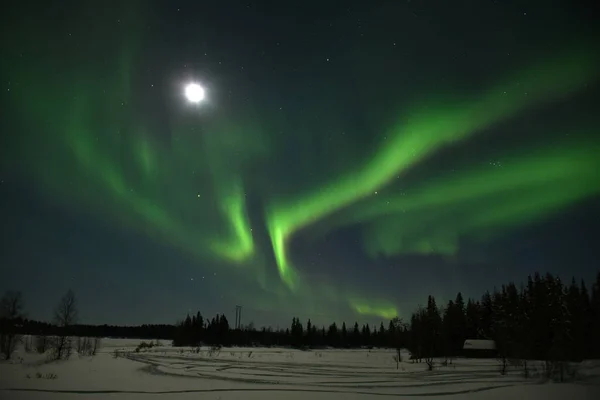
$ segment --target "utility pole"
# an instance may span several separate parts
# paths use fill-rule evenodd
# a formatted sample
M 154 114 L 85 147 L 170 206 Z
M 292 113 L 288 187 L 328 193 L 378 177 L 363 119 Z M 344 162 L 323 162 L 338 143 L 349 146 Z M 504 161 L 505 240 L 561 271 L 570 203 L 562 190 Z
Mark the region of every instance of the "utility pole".
M 236 311 L 235 324 L 235 328 L 237 329 L 241 329 L 241 324 L 242 306 L 240 305 L 236 305 Z

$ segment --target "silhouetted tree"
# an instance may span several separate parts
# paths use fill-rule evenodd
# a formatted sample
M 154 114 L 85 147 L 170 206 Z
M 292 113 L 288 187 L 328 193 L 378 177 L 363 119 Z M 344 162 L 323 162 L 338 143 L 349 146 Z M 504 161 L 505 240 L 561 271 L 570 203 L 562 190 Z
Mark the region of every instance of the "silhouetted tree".
M 491 294 L 487 290 L 481 299 L 479 310 L 479 315 L 480 321 L 478 333 L 478 338 L 483 339 L 490 339 L 491 335 L 493 319 L 493 308 Z
M 78 316 L 75 294 L 70 288 L 61 299 L 54 312 L 54 322 L 58 329 L 57 334 L 53 339 L 52 347 L 55 359 L 69 358 L 71 353 L 72 347 L 71 333 L 72 326 L 76 323 Z
M 558 374 L 561 383 L 564 379 L 566 363 L 574 352 L 571 347 L 572 341 L 572 322 L 561 280 L 548 274 L 545 283 L 548 289 L 550 321 L 549 329 L 551 332 L 551 344 L 546 359 L 551 362 L 547 367 L 547 372 L 549 377 L 554 373 Z
M 23 300 L 21 292 L 7 291 L 0 300 L 0 351 L 4 356 L 6 360 L 10 359 L 17 345 L 21 340 L 21 336 L 18 332 L 18 326 L 24 317 L 23 312 Z
M 575 359 L 580 360 L 585 356 L 584 349 L 586 337 L 585 332 L 585 324 L 587 309 L 583 308 L 581 293 L 579 286 L 573 276 L 571 283 L 567 289 L 566 287 L 565 302 L 566 306 L 571 319 L 571 332 L 572 338 L 569 351 Z
M 505 375 L 511 348 L 510 321 L 510 314 L 506 307 L 502 294 L 496 291 L 495 290 L 491 297 L 492 303 L 492 318 L 490 330 L 490 338 L 495 341 L 498 354 L 502 364 L 501 374 Z
M 328 329 L 326 342 L 328 346 L 337 347 L 339 346 L 339 334 L 337 326 L 335 322 L 333 322 L 329 327 Z
M 371 335 L 370 328 L 368 324 L 362 326 L 362 342 L 364 346 L 370 346 L 371 344 Z
M 308 319 L 306 327 L 306 333 L 305 344 L 310 347 L 311 346 L 313 345 L 313 334 L 312 329 L 313 327 L 310 319 Z
M 589 309 L 587 317 L 588 321 L 587 325 L 589 330 L 590 337 L 588 339 L 590 344 L 589 352 L 596 357 L 600 357 L 600 342 L 598 339 L 600 336 L 600 272 L 596 275 L 596 280 L 592 287 L 591 296 L 588 304 Z
M 465 317 L 466 329 L 465 339 L 476 339 L 479 337 L 480 325 L 480 305 L 472 299 L 468 299 L 465 312 Z
M 304 332 L 302 323 L 300 322 L 299 318 L 294 317 L 292 321 L 291 330 L 291 343 L 293 346 L 298 347 L 302 346 L 303 342 L 303 332 Z
M 355 322 L 353 329 L 352 336 L 352 346 L 355 347 L 360 347 L 361 345 L 361 336 L 359 327 L 358 322 Z
M 343 322 L 342 325 L 340 336 L 340 347 L 348 347 L 348 335 L 347 328 L 345 322 Z

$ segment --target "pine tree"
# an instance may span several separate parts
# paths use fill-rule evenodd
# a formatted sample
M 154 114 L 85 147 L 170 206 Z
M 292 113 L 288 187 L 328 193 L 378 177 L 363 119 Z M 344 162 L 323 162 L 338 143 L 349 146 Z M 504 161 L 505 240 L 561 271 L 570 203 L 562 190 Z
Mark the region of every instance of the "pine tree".
M 423 350 L 425 343 L 425 333 L 423 328 L 423 324 L 426 318 L 425 310 L 420 307 L 411 315 L 410 328 L 410 333 L 409 348 L 412 354 L 412 358 L 418 362 L 420 362 L 424 352 Z
M 480 315 L 479 304 L 471 299 L 469 299 L 467 303 L 465 314 L 465 319 L 466 329 L 465 327 L 466 332 L 465 339 L 477 339 L 479 335 L 478 334 L 481 328 L 480 325 Z
M 403 329 L 406 327 L 402 320 L 398 317 L 394 317 L 389 323 L 387 334 L 387 345 L 393 348 L 399 349 L 401 347 L 406 345 L 406 343 L 403 343 Z
M 598 319 L 597 314 L 594 316 L 591 304 L 591 299 L 588 291 L 585 282 L 581 279 L 580 290 L 581 299 L 580 302 L 581 308 L 584 343 L 586 343 L 587 349 L 586 354 L 582 356 L 589 358 L 595 358 L 600 357 L 600 354 L 596 352 L 595 344 L 591 345 L 588 344 L 593 343 L 598 340 L 594 336 L 594 329 L 593 322 L 595 318 Z
M 363 324 L 362 333 L 362 339 L 363 345 L 368 346 L 372 345 L 371 344 L 371 335 L 370 328 L 368 324 L 364 325 Z
M 318 334 L 316 325 L 313 325 L 311 329 L 311 339 L 313 342 L 314 345 L 318 337 Z
M 518 310 L 515 322 L 515 335 L 518 339 L 513 345 L 515 357 L 522 360 L 524 374 L 527 377 L 529 373 L 528 369 L 527 360 L 531 358 L 533 353 L 532 349 L 535 338 L 533 334 L 532 320 L 531 315 L 533 311 L 532 305 L 533 303 L 532 280 L 530 286 L 529 281 L 527 287 L 522 288 L 518 298 Z
M 313 333 L 312 331 L 313 327 L 310 319 L 308 319 L 306 329 L 306 337 L 305 344 L 310 347 L 311 346 L 313 346 Z
M 480 309 L 480 324 L 478 332 L 478 339 L 488 339 L 491 337 L 493 312 L 492 301 L 491 295 L 487 290 L 481 298 Z
M 585 346 L 585 317 L 584 310 L 582 306 L 580 289 L 574 277 L 573 277 L 568 288 L 566 288 L 565 301 L 568 313 L 571 319 L 571 330 L 572 338 L 569 352 L 573 360 L 581 361 L 585 355 L 583 346 Z
M 600 358 L 600 342 L 598 339 L 600 336 L 600 273 L 597 273 L 596 282 L 592 286 L 592 290 L 590 300 L 588 318 L 588 324 L 591 337 L 591 342 L 593 343 L 590 347 L 590 357 Z
M 442 335 L 443 339 L 443 352 L 446 359 L 451 358 L 455 356 L 454 351 L 454 338 L 453 331 L 456 324 L 456 313 L 454 301 L 450 300 L 444 311 Z
M 459 354 L 462 348 L 467 337 L 466 309 L 463 297 L 461 292 L 458 292 L 455 301 L 455 323 L 453 327 L 453 338 L 452 343 L 455 356 Z
M 377 338 L 377 345 L 380 347 L 385 347 L 386 345 L 386 335 L 385 328 L 383 322 L 381 322 L 380 325 Z
M 361 341 L 361 337 L 358 322 L 355 322 L 352 335 L 353 342 L 353 346 L 355 347 L 359 347 L 362 345 Z
M 441 342 L 442 320 L 434 297 L 430 295 L 428 298 L 427 307 L 425 311 L 425 318 L 423 331 L 425 340 L 423 348 L 424 354 L 430 369 L 432 369 L 432 361 L 435 356 L 441 353 L 441 349 L 442 347 Z
M 303 339 L 303 328 L 302 324 L 299 319 L 300 318 L 294 317 L 292 321 L 291 330 L 291 344 L 296 347 L 298 347 L 302 345 Z
M 490 330 L 491 330 L 491 337 L 495 342 L 499 357 L 502 363 L 501 373 L 504 375 L 508 364 L 508 360 L 511 350 L 510 323 L 510 316 L 507 309 L 506 298 L 506 293 L 503 287 L 503 292 L 500 293 L 495 290 L 491 297 L 492 301 L 492 318 Z
M 339 347 L 339 335 L 337 326 L 335 322 L 333 322 L 329 327 L 327 335 L 327 344 L 330 346 L 335 347 Z
M 560 381 L 564 381 L 565 363 L 569 358 L 569 352 L 571 345 L 571 318 L 562 284 L 559 278 L 555 278 L 548 274 L 546 278 L 546 283 L 549 302 L 551 342 L 548 352 L 547 360 L 552 361 L 552 370 L 547 365 L 547 370 L 549 377 L 553 372 L 559 374 Z
M 228 321 L 224 314 L 220 316 L 217 315 L 218 324 L 216 333 L 217 333 L 216 339 L 216 343 L 228 346 L 230 345 L 230 329 Z

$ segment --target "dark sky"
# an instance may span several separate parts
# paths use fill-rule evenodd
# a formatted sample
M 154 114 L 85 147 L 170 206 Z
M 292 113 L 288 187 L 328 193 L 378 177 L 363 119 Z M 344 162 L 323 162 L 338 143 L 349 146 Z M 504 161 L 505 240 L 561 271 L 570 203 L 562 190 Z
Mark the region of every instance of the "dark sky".
M 54 303 L 68 287 L 76 290 L 82 322 L 128 324 L 173 322 L 189 311 L 233 316 L 236 303 L 243 306 L 243 321 L 264 325 L 288 325 L 292 316 L 318 321 L 374 321 L 407 315 L 431 293 L 443 302 L 460 291 L 472 297 L 512 280 L 520 282 L 536 271 L 589 279 L 598 272 L 600 147 L 598 101 L 600 61 L 592 3 L 565 1 L 425 1 L 87 1 L 53 2 L 8 1 L 2 16 L 2 93 L 0 153 L 0 290 L 23 290 L 29 317 L 49 320 Z M 206 97 L 196 105 L 185 99 L 185 87 L 191 82 L 203 86 Z

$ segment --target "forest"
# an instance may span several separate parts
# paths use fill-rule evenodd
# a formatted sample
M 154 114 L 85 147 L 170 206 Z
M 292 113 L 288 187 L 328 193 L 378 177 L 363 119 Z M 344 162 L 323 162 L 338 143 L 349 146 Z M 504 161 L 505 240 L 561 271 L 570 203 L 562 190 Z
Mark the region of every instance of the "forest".
M 497 357 L 506 364 L 512 360 L 530 360 L 577 361 L 600 357 L 600 272 L 589 289 L 585 282 L 574 279 L 566 284 L 550 273 L 543 275 L 536 273 L 521 284 L 510 282 L 483 293 L 480 298 L 464 298 L 460 292 L 445 304 L 438 304 L 434 296 L 428 296 L 426 302 L 405 319 L 397 317 L 379 325 L 333 322 L 327 326 L 317 326 L 309 320 L 303 321 L 292 315 L 289 328 L 275 330 L 269 327 L 257 329 L 251 324 L 236 329 L 231 327 L 225 315 L 221 314 L 209 318 L 202 315 L 200 311 L 193 315 L 187 315 L 177 324 L 131 326 L 87 325 L 78 324 L 76 301 L 73 291 L 69 291 L 60 301 L 51 323 L 24 319 L 23 295 L 19 292 L 7 292 L 0 301 L 0 349 L 7 359 L 24 334 L 42 337 L 117 337 L 171 340 L 174 346 L 287 346 L 304 349 L 324 347 L 343 348 L 376 347 L 395 348 L 408 348 L 415 359 L 428 361 L 435 357 L 445 357 L 448 361 L 461 355 L 465 339 L 487 339 L 495 341 Z

